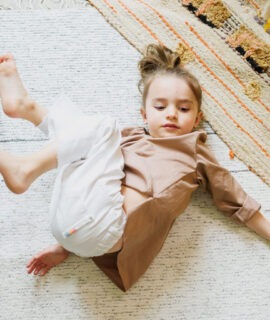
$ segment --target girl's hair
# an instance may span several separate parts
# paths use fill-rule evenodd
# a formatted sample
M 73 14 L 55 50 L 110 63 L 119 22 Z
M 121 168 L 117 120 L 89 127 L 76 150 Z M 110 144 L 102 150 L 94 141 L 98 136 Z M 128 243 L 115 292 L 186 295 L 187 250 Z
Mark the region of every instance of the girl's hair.
M 149 44 L 146 48 L 143 58 L 139 61 L 138 66 L 141 76 L 141 78 L 138 84 L 138 88 L 142 96 L 142 104 L 144 109 L 146 100 L 146 99 L 150 85 L 156 76 L 165 75 L 174 75 L 180 78 L 185 80 L 188 85 L 197 99 L 199 112 L 201 108 L 202 96 L 202 91 L 200 85 L 198 81 L 191 73 L 180 66 L 181 60 L 179 55 L 168 48 L 164 46 L 155 44 Z

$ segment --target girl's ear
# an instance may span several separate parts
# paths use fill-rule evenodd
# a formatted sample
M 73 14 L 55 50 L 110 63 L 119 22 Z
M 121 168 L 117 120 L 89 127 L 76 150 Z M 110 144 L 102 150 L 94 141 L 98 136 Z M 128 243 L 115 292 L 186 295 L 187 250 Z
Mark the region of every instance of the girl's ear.
M 203 113 L 204 112 L 200 111 L 197 116 L 196 119 L 196 120 L 194 124 L 194 128 L 196 128 L 199 124 L 201 121 L 203 117 Z
M 142 107 L 141 106 L 140 112 L 144 121 L 144 123 L 147 123 L 147 119 L 145 109 Z

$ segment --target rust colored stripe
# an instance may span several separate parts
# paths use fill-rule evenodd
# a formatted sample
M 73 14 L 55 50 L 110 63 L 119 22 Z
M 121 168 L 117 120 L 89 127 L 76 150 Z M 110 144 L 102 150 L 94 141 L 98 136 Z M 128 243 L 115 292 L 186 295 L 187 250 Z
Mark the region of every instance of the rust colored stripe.
M 267 150 L 262 147 L 262 145 L 257 142 L 249 132 L 248 132 L 242 127 L 240 125 L 228 112 L 218 101 L 214 96 L 203 87 L 202 86 L 203 91 L 220 107 L 221 107 L 225 114 L 234 122 L 236 126 L 242 130 L 245 134 L 249 136 L 249 137 L 262 151 L 268 158 L 270 158 L 270 154 L 267 151 Z
M 257 4 L 257 3 L 251 0 L 248 1 L 258 10 L 260 10 L 260 8 Z
M 111 9 L 117 14 L 117 10 L 114 8 L 115 7 L 111 5 L 107 0 L 103 0 L 110 8 Z
M 124 4 L 121 2 L 123 1 L 117 0 L 122 7 L 132 16 L 145 28 L 152 37 L 162 45 L 164 45 L 162 41 L 160 40 L 159 39 L 153 31 L 139 18 Z

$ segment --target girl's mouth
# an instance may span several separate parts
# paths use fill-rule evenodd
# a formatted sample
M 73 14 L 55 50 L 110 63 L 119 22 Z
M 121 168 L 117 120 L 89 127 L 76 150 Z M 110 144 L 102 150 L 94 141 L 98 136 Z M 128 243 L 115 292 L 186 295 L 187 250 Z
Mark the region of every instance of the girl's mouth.
M 162 127 L 170 129 L 178 129 L 180 128 L 176 125 L 172 124 L 166 124 Z

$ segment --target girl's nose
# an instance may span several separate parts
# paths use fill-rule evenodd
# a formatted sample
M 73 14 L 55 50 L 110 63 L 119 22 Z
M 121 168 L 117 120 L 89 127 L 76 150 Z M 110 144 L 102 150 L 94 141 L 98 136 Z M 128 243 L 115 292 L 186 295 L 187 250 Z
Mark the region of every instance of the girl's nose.
M 168 107 L 167 109 L 167 113 L 166 117 L 169 119 L 173 118 L 173 119 L 177 118 L 177 110 L 173 105 L 172 107 Z

